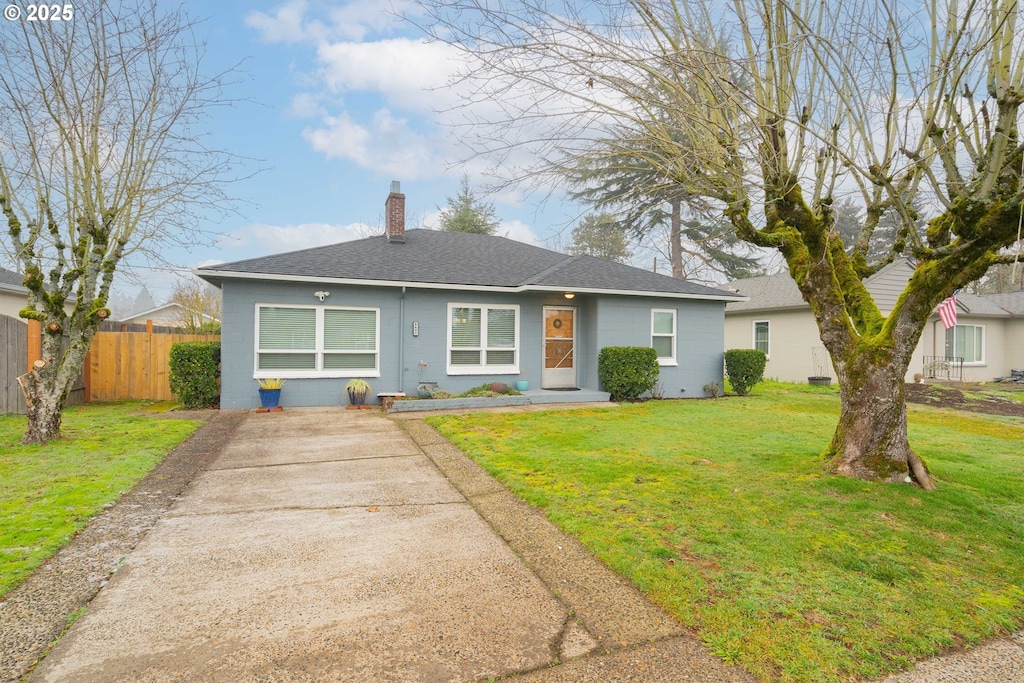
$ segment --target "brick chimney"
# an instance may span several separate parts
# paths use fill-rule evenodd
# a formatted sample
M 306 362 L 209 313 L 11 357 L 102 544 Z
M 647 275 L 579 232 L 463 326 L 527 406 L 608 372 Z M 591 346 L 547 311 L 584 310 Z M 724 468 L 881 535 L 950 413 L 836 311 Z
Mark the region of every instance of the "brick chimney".
M 392 181 L 389 194 L 385 206 L 385 224 L 388 243 L 405 243 L 405 195 L 400 192 L 400 181 Z

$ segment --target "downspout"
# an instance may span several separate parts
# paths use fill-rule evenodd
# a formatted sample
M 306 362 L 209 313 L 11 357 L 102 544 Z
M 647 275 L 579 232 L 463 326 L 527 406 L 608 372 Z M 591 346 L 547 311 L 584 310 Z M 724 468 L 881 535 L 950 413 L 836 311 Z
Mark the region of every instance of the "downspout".
M 404 285 L 401 291 L 400 306 L 399 362 L 398 375 L 399 381 L 397 391 L 404 391 L 404 346 L 405 324 L 405 315 L 404 317 L 406 288 Z

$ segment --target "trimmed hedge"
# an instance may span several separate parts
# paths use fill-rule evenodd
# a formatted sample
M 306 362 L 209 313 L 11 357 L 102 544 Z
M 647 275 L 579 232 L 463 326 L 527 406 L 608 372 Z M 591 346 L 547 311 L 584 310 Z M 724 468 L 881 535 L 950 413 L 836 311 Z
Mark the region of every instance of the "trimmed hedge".
M 726 371 L 733 389 L 741 396 L 748 395 L 752 387 L 762 381 L 766 363 L 766 356 L 763 351 L 751 349 L 733 349 L 725 351 L 725 359 Z
M 172 345 L 169 357 L 169 382 L 171 390 L 177 397 L 182 406 L 189 409 L 209 408 L 219 404 L 218 379 L 220 375 L 220 365 L 221 347 L 220 342 L 180 342 Z
M 656 388 L 660 372 L 656 350 L 649 347 L 603 347 L 599 353 L 598 362 L 598 375 L 604 389 L 611 394 L 611 400 L 615 401 L 636 399 L 641 395 Z

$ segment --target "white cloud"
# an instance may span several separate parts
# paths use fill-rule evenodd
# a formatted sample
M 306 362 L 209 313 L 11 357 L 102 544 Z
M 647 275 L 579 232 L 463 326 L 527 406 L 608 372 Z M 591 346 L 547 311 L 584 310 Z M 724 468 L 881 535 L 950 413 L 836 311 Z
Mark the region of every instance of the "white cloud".
M 299 119 L 308 119 L 326 115 L 326 111 L 322 105 L 318 96 L 312 93 L 301 93 L 293 97 L 288 109 L 288 114 Z
M 516 219 L 511 221 L 502 221 L 495 233 L 497 235 L 536 246 L 540 246 L 543 243 L 536 233 L 526 224 Z
M 399 0 L 395 2 L 381 2 L 381 0 L 355 0 L 330 10 L 331 24 L 337 35 L 347 39 L 362 40 L 369 31 L 385 32 L 400 25 L 400 16 L 415 8 L 412 3 Z
M 308 127 L 303 132 L 303 136 L 315 150 L 323 153 L 329 158 L 347 159 L 365 168 L 411 180 L 436 172 L 438 163 L 432 159 L 432 146 L 429 140 L 410 128 L 406 119 L 395 117 L 387 108 L 374 112 L 367 126 L 354 121 L 347 112 L 337 116 L 324 116 L 319 127 Z
M 304 17 L 308 2 L 304 0 L 290 0 L 282 5 L 272 14 L 256 11 L 249 13 L 245 18 L 246 25 L 257 30 L 265 42 L 272 42 L 295 43 L 308 41 L 315 35 L 324 35 L 323 25 L 318 22 L 304 23 Z
M 224 235 L 218 240 L 217 247 L 224 249 L 241 249 L 256 254 L 271 254 L 293 251 L 358 239 L 378 232 L 376 228 L 363 223 L 358 223 L 343 225 L 323 223 L 311 223 L 283 226 L 256 223 L 249 225 Z
M 333 92 L 365 91 L 378 93 L 392 105 L 427 113 L 451 106 L 457 102 L 456 92 L 448 86 L 451 76 L 460 67 L 457 53 L 447 45 L 404 38 L 395 38 L 371 42 L 347 42 L 325 43 L 318 48 L 319 69 L 325 86 Z
M 311 3 L 306 0 L 287 0 L 270 13 L 258 11 L 250 12 L 245 19 L 246 25 L 257 30 L 264 41 L 290 43 L 320 41 L 339 39 L 360 41 L 370 32 L 387 33 L 401 26 L 401 16 L 414 14 L 417 8 L 413 3 L 402 0 L 383 3 L 379 0 L 350 0 L 339 5 L 321 0 L 315 0 Z

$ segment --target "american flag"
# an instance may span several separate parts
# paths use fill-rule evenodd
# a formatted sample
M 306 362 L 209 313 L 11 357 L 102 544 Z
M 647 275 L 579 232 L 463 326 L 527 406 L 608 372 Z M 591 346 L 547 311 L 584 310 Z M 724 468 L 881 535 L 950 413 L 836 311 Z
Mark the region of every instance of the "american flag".
M 938 305 L 937 311 L 944 328 L 948 329 L 955 326 L 957 322 L 957 306 L 956 295 L 955 293 Z

